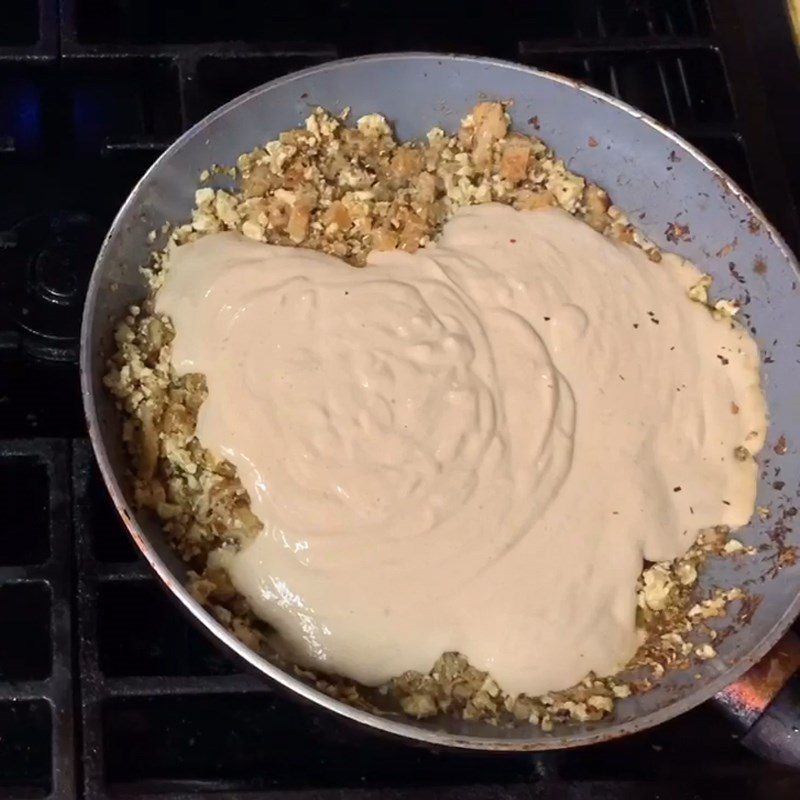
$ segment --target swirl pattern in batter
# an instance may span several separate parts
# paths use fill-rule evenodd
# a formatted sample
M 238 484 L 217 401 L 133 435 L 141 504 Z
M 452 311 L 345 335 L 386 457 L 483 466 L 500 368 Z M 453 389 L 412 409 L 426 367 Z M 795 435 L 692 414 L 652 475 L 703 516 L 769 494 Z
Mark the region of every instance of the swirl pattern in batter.
M 197 435 L 205 447 L 234 464 L 265 529 L 240 552 L 220 551 L 216 557 L 257 614 L 270 623 L 298 662 L 374 685 L 410 669 L 425 673 L 443 652 L 460 651 L 479 669 L 488 670 L 508 693 L 537 694 L 570 686 L 592 671 L 603 676 L 619 669 L 636 651 L 635 586 L 644 559 L 659 561 L 681 556 L 704 526 L 745 524 L 754 510 L 756 462 L 735 458 L 736 447 L 760 450 L 767 425 L 756 344 L 744 329 L 685 297 L 701 274 L 692 264 L 669 254 L 657 265 L 636 248 L 607 239 L 557 208 L 525 213 L 492 203 L 459 210 L 435 244 L 416 253 L 375 252 L 362 270 L 315 251 L 266 245 L 226 232 L 175 249 L 156 305 L 174 323 L 173 363 L 178 373 L 204 373 L 209 391 L 198 418 Z

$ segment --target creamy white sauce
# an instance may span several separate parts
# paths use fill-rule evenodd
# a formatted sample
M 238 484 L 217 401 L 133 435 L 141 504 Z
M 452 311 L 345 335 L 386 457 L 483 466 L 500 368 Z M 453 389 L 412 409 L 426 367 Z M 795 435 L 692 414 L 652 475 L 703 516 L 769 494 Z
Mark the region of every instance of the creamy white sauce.
M 686 297 L 701 273 L 673 254 L 654 265 L 639 249 L 609 240 L 558 209 L 522 212 L 494 204 L 462 209 L 446 226 L 437 244 L 415 253 L 374 253 L 367 268 L 355 269 L 319 252 L 259 244 L 228 232 L 176 248 L 156 304 L 175 324 L 173 359 L 176 371 L 205 373 L 210 394 L 200 410 L 197 435 L 206 448 L 234 463 L 265 530 L 240 553 L 221 558 L 237 588 L 302 663 L 375 685 L 407 670 L 427 671 L 444 651 L 460 651 L 477 667 L 489 671 L 506 691 L 536 694 L 567 687 L 592 671 L 607 675 L 621 667 L 636 650 L 634 588 L 644 562 L 676 558 L 690 546 L 701 528 L 717 524 L 743 526 L 753 512 L 757 479 L 756 462 L 736 460 L 733 448 L 761 449 L 766 425 L 756 344 L 745 330 Z

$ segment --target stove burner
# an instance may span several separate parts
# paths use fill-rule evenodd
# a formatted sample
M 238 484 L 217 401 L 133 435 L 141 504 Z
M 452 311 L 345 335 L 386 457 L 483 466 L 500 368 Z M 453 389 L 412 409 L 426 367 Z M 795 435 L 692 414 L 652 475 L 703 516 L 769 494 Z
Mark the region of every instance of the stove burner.
M 102 230 L 94 218 L 81 212 L 60 212 L 49 215 L 34 217 L 18 225 L 5 240 L 18 275 L 25 274 L 25 281 L 17 280 L 8 293 L 9 314 L 22 332 L 22 346 L 33 355 L 46 360 L 67 361 L 76 359 L 83 301 L 90 274 L 102 235 Z

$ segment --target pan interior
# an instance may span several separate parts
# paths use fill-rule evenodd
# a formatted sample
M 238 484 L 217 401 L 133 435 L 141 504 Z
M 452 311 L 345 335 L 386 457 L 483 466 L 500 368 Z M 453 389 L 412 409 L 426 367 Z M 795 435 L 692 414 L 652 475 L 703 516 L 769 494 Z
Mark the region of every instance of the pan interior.
M 799 302 L 797 265 L 772 228 L 730 180 L 683 141 L 625 105 L 564 79 L 510 64 L 478 59 L 409 54 L 371 57 L 333 63 L 282 78 L 236 99 L 192 128 L 156 161 L 126 202 L 112 226 L 95 266 L 85 308 L 81 361 L 84 400 L 92 440 L 106 482 L 138 546 L 181 602 L 219 639 L 257 669 L 311 699 L 362 722 L 400 734 L 459 746 L 536 749 L 589 743 L 653 725 L 704 701 L 750 666 L 777 639 L 799 608 L 800 563 L 775 568 L 781 551 L 800 544 L 800 533 L 791 529 L 794 490 L 800 483 L 800 463 L 796 448 L 796 399 L 800 394 L 800 376 L 795 319 Z M 212 164 L 234 164 L 237 156 L 298 125 L 317 104 L 334 112 L 350 105 L 352 118 L 376 111 L 391 119 L 400 139 L 417 138 L 435 126 L 455 131 L 462 116 L 478 101 L 487 98 L 513 101 L 510 111 L 515 129 L 540 136 L 576 172 L 606 188 L 613 199 L 659 247 L 680 253 L 714 276 L 717 296 L 747 299 L 741 318 L 753 329 L 765 360 L 763 378 L 771 419 L 757 504 L 771 509 L 770 519 L 756 519 L 736 537 L 761 548 L 756 556 L 712 561 L 701 576 L 698 592 L 704 596 L 713 587 L 743 586 L 754 599 L 739 620 L 725 620 L 714 659 L 696 664 L 692 671 L 671 673 L 652 691 L 620 702 L 615 719 L 543 733 L 532 725 L 509 729 L 445 719 L 422 721 L 384 719 L 336 702 L 249 651 L 208 616 L 183 590 L 184 567 L 167 546 L 156 521 L 136 514 L 126 501 L 118 416 L 100 381 L 111 348 L 113 327 L 130 303 L 140 300 L 146 291 L 139 267 L 149 259 L 148 232 L 189 216 L 198 174 Z M 667 239 L 674 223 L 689 227 L 690 234 L 677 242 Z M 775 489 L 771 476 L 779 466 L 782 489 Z

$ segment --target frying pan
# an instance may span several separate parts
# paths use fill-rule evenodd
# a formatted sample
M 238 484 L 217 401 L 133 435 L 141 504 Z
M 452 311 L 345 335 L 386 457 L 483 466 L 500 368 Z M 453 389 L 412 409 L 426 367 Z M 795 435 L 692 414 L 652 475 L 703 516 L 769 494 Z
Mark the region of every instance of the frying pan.
M 653 726 L 714 697 L 740 722 L 746 744 L 775 759 L 800 766 L 800 681 L 791 675 L 800 664 L 800 645 L 788 629 L 800 609 L 800 561 L 792 548 L 800 544 L 800 532 L 793 523 L 800 472 L 798 405 L 800 398 L 800 293 L 797 261 L 751 200 L 723 173 L 691 145 L 640 112 L 611 97 L 566 78 L 501 61 L 429 54 L 391 54 L 334 62 L 284 77 L 255 89 L 215 111 L 178 139 L 151 167 L 122 206 L 100 250 L 88 290 L 82 327 L 81 380 L 89 433 L 105 483 L 130 535 L 161 581 L 211 638 L 258 672 L 312 702 L 374 728 L 428 743 L 489 750 L 545 750 L 604 741 Z M 237 156 L 298 125 L 317 104 L 335 111 L 350 105 L 353 118 L 376 111 L 389 117 L 401 139 L 421 137 L 434 125 L 453 130 L 476 101 L 487 99 L 513 100 L 510 111 L 516 130 L 540 135 L 577 172 L 606 188 L 614 200 L 659 247 L 680 253 L 714 276 L 716 294 L 744 301 L 741 317 L 757 336 L 764 359 L 763 380 L 771 414 L 768 442 L 759 459 L 762 469 L 757 505 L 770 508 L 770 519 L 757 518 L 736 536 L 759 549 L 757 555 L 712 560 L 700 578 L 698 592 L 704 597 L 714 587 L 744 586 L 750 596 L 734 616 L 721 622 L 715 657 L 684 671 L 669 672 L 652 691 L 621 701 L 614 717 L 596 723 L 559 727 L 549 734 L 532 725 L 506 728 L 446 718 L 419 721 L 357 709 L 332 698 L 243 645 L 193 600 L 184 587 L 186 568 L 167 546 L 158 521 L 135 510 L 127 497 L 119 415 L 100 382 L 113 345 L 112 330 L 129 304 L 142 300 L 146 286 L 139 270 L 155 245 L 147 241 L 147 232 L 189 217 L 198 174 L 213 163 L 234 164 Z

